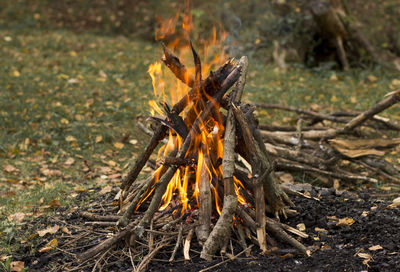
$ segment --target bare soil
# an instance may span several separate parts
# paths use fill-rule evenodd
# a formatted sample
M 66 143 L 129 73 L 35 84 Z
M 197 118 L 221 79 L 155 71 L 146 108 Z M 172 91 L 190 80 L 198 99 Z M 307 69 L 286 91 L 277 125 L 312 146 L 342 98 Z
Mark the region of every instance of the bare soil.
M 369 193 L 358 193 L 342 192 L 332 189 L 325 189 L 308 186 L 301 186 L 301 190 L 309 193 L 316 198 L 292 197 L 299 215 L 288 219 L 285 223 L 295 227 L 300 223 L 304 223 L 309 238 L 302 239 L 302 243 L 309 247 L 312 251 L 311 257 L 298 256 L 289 245 L 281 244 L 276 245 L 277 250 L 270 254 L 261 255 L 257 249 L 253 247 L 250 258 L 243 255 L 236 259 L 216 267 L 209 271 L 393 271 L 400 271 L 400 208 L 387 209 L 390 202 L 373 198 Z M 23 228 L 23 236 L 28 236 L 38 229 L 43 229 L 50 225 L 67 226 L 71 232 L 71 236 L 60 232 L 40 238 L 35 238 L 23 244 L 19 250 L 14 254 L 13 259 L 25 261 L 25 267 L 29 267 L 29 271 L 92 271 L 96 260 L 83 264 L 78 263 L 74 255 L 82 252 L 95 245 L 114 230 L 92 229 L 84 224 L 85 220 L 79 217 L 79 211 L 91 209 L 91 207 L 86 207 L 73 210 L 59 210 L 56 216 L 40 218 Z M 191 255 L 192 259 L 187 264 L 183 260 L 182 250 L 178 251 L 175 263 L 168 262 L 173 246 L 163 248 L 155 257 L 148 267 L 147 271 L 197 271 L 219 263 L 228 257 L 215 258 L 213 262 L 206 262 L 200 259 L 198 252 L 200 248 L 193 238 Z M 95 271 L 132 271 L 131 260 L 122 246 L 111 249 L 109 256 L 97 264 Z M 60 250 L 55 250 L 40 254 L 38 250 L 53 238 L 57 238 Z M 239 253 L 243 249 L 236 243 L 232 244 L 233 254 Z M 97 203 L 110 204 L 110 197 L 103 196 Z M 79 197 L 85 197 L 84 191 Z M 230 248 L 227 252 L 232 253 Z

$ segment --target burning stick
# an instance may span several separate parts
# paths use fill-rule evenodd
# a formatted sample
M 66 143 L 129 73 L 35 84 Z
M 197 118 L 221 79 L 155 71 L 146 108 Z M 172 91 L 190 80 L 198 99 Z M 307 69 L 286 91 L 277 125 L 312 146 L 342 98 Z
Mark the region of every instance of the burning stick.
M 217 223 L 205 244 L 201 253 L 201 257 L 209 260 L 222 244 L 224 236 L 230 232 L 230 228 L 232 221 L 232 217 L 235 211 L 237 204 L 237 198 L 235 194 L 233 174 L 234 172 L 234 163 L 235 159 L 234 155 L 234 151 L 236 136 L 235 124 L 232 109 L 229 109 L 225 132 L 222 169 L 224 181 L 224 201 L 222 213 Z M 236 84 L 235 89 L 232 94 L 232 102 L 240 102 L 246 78 L 247 70 L 247 57 L 242 57 L 239 62 L 239 66 L 242 67 L 242 72 L 241 76 Z
M 212 208 L 212 199 L 210 185 L 211 174 L 209 171 L 210 167 L 211 167 L 209 158 L 204 147 L 203 146 L 203 150 L 199 157 L 199 161 L 198 168 L 196 173 L 198 176 L 197 180 L 199 180 L 199 225 L 196 229 L 196 234 L 199 242 L 202 244 L 206 241 L 209 235 L 210 231 L 211 220 Z

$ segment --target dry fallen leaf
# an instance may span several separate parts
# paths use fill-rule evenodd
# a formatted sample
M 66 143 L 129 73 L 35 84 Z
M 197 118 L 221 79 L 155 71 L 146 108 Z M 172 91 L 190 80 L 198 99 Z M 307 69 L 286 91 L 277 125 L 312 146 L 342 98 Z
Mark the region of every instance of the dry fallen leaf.
M 384 249 L 383 248 L 383 247 L 379 245 L 374 245 L 376 246 L 372 246 L 369 248 L 367 248 L 371 251 L 375 251 Z
M 135 139 L 133 139 L 129 141 L 130 144 L 135 145 L 139 142 Z
M 56 238 L 53 239 L 49 242 L 42 248 L 38 251 L 41 253 L 47 252 L 53 249 L 58 246 L 58 242 Z
M 355 224 L 355 220 L 353 218 L 347 217 L 345 218 L 339 219 L 338 224 L 337 222 L 336 226 L 351 226 L 354 222 Z
M 368 216 L 369 212 L 370 211 L 363 211 L 361 215 L 361 216 L 365 217 Z
M 388 209 L 392 209 L 396 207 L 399 207 L 400 205 L 400 197 L 398 197 L 394 199 L 392 204 L 389 205 L 385 208 Z
M 103 138 L 101 137 L 103 136 L 100 135 L 96 136 L 95 141 L 97 143 L 101 142 Z
M 25 215 L 26 214 L 22 212 L 18 212 L 13 214 L 12 214 L 7 217 L 8 221 L 11 221 L 17 223 L 21 223 L 24 219 Z
M 19 172 L 19 169 L 13 166 L 14 165 L 6 164 L 3 168 L 4 171 L 8 173 L 17 172 Z
M 68 136 L 64 139 L 68 142 L 73 142 L 78 140 L 73 136 L 70 135 Z
M 103 195 L 107 193 L 111 192 L 112 188 L 112 186 L 110 185 L 108 185 L 102 189 L 99 193 L 101 195 Z
M 328 231 L 327 230 L 323 228 L 315 227 L 315 231 L 318 232 L 328 233 Z
M 280 174 L 279 178 L 283 183 L 284 184 L 289 184 L 293 183 L 294 179 L 292 175 L 288 173 L 285 173 L 281 175 Z
M 360 252 L 356 254 L 357 256 L 361 258 L 366 259 L 372 258 L 372 256 L 371 255 L 367 253 Z
M 71 235 L 71 233 L 67 227 L 62 227 L 61 230 L 62 232 L 67 234 Z
M 37 231 L 38 235 L 41 237 L 42 237 L 49 233 L 49 234 L 53 234 L 57 232 L 59 230 L 59 226 L 57 225 L 53 225 L 55 226 L 50 227 L 52 226 L 45 228 L 47 229 Z
M 378 79 L 376 76 L 372 75 L 368 75 L 367 77 L 370 82 L 373 83 L 377 81 Z
M 13 272 L 19 272 L 23 270 L 24 268 L 24 262 L 20 261 L 14 261 L 10 263 L 10 271 Z
M 306 229 L 306 227 L 304 223 L 299 223 L 301 224 L 297 224 L 296 228 L 300 231 L 305 231 Z
M 69 166 L 73 165 L 75 163 L 75 159 L 71 157 L 69 157 L 64 163 L 64 165 Z
M 124 146 L 124 144 L 120 142 L 115 142 L 114 144 L 114 148 L 115 147 L 119 149 L 122 149 Z
M 50 207 L 55 208 L 56 208 L 60 207 L 60 202 L 56 199 L 53 200 L 49 203 Z

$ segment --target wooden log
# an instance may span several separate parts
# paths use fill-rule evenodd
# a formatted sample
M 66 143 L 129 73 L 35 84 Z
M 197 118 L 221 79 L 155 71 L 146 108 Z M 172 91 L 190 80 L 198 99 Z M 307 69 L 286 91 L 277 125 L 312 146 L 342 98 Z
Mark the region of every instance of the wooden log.
M 281 131 L 290 132 L 294 132 L 298 129 L 294 126 L 285 126 L 266 124 L 260 124 L 259 127 L 260 130 L 273 131 Z M 326 127 L 305 126 L 304 126 L 302 127 L 302 131 L 317 130 L 326 130 Z
M 229 234 L 233 215 L 237 205 L 237 199 L 234 188 L 234 182 L 233 178 L 235 157 L 234 156 L 234 152 L 236 137 L 236 133 L 234 117 L 232 110 L 229 108 L 224 138 L 224 143 L 222 167 L 224 187 L 224 200 L 221 215 L 206 242 L 201 253 L 203 257 L 202 258 L 208 259 L 221 247 L 224 240 L 218 238 L 223 236 L 227 236 L 229 241 L 228 232 Z M 236 84 L 231 96 L 232 102 L 240 102 L 246 79 L 248 63 L 247 57 L 243 56 L 237 66 L 241 68 L 241 74 Z M 226 218 L 228 218 L 229 222 L 225 222 Z
M 346 133 L 350 131 L 364 123 L 366 121 L 370 119 L 375 115 L 381 112 L 395 104 L 399 102 L 400 100 L 400 90 L 398 90 L 386 98 L 376 104 L 367 110 L 361 113 L 357 116 L 348 122 L 344 127 L 339 130 L 338 129 L 338 133 Z
M 248 155 L 252 169 L 253 181 L 253 192 L 255 204 L 256 216 L 256 227 L 257 239 L 259 243 L 260 248 L 263 252 L 267 251 L 266 239 L 265 220 L 265 202 L 264 189 L 263 182 L 259 179 L 268 169 L 262 162 L 261 156 L 261 152 L 255 139 L 254 138 L 252 133 L 242 111 L 236 106 L 232 105 L 232 108 L 241 130 Z
M 331 129 L 321 130 L 315 130 L 303 131 L 301 135 L 303 139 L 314 140 L 318 140 L 323 138 L 327 139 L 330 138 L 334 138 L 337 134 L 337 130 L 335 129 L 329 128 Z M 265 138 L 265 137 L 278 138 L 284 138 L 289 139 L 296 138 L 296 142 L 298 146 L 299 143 L 298 134 L 294 132 L 290 132 L 276 131 L 273 132 L 269 131 L 261 131 L 261 135 Z
M 233 178 L 235 163 L 235 154 L 234 150 L 236 145 L 236 127 L 235 123 L 233 110 L 229 107 L 226 125 L 224 139 L 223 159 L 222 164 L 222 169 L 224 181 L 224 195 L 235 195 Z M 239 79 L 236 84 L 235 89 L 232 93 L 231 103 L 239 103 L 241 99 L 244 87 L 246 80 L 247 71 L 248 67 L 248 62 L 247 57 L 242 57 L 239 62 L 239 64 L 242 68 L 242 73 Z
M 246 115 L 240 110 L 235 110 L 235 114 L 236 118 L 241 125 L 241 128 L 248 127 L 249 132 L 251 127 L 251 134 L 254 138 L 255 143 L 253 148 L 257 155 L 257 157 L 262 168 L 263 169 L 259 177 L 261 180 L 261 175 L 263 175 L 261 182 L 263 183 L 265 194 L 266 199 L 268 203 L 276 212 L 276 217 L 284 206 L 285 203 L 291 206 L 293 205 L 288 196 L 281 189 L 277 182 L 277 179 L 274 172 L 273 165 L 270 159 L 262 139 L 261 132 L 258 130 L 256 121 L 253 114 L 253 107 L 248 105 L 246 106 L 242 106 L 246 111 Z M 308 144 L 304 139 L 304 145 Z M 252 157 L 249 158 L 251 161 Z
M 172 156 L 168 156 L 166 157 L 162 157 L 157 160 L 157 163 L 160 164 L 168 166 L 172 165 L 181 166 L 195 166 L 197 163 L 198 162 L 193 159 L 182 159 Z
M 226 232 L 219 230 L 220 228 L 224 230 L 230 228 L 232 224 L 232 215 L 235 211 L 235 205 L 230 203 L 237 203 L 237 199 L 236 196 L 229 195 L 224 198 L 224 205 L 225 209 L 222 210 L 219 220 L 220 224 L 216 224 L 205 243 L 201 252 L 200 258 L 210 261 L 212 260 L 211 252 L 216 252 L 222 243 L 225 239 Z
M 128 225 L 130 218 L 133 213 L 137 208 L 137 206 L 144 197 L 146 197 L 146 192 L 148 193 L 151 187 L 155 182 L 155 181 L 161 177 L 167 172 L 168 168 L 168 166 L 163 166 L 162 168 L 157 171 L 145 181 L 145 183 L 141 186 L 133 199 L 124 213 L 122 217 L 118 220 L 117 225 L 117 226 L 122 227 L 124 227 Z M 178 152 L 177 148 L 175 148 L 171 153 L 170 155 L 174 155 Z M 173 166 L 176 167 L 178 166 Z
M 137 223 L 137 221 L 133 221 L 135 222 L 132 222 L 124 229 L 115 234 L 111 237 L 94 247 L 93 247 L 86 251 L 78 255 L 77 257 L 80 261 L 84 261 L 87 260 L 103 251 L 108 249 L 126 236 L 130 234 L 132 230 Z
M 210 231 L 211 220 L 212 208 L 212 198 L 210 186 L 210 182 L 212 178 L 210 171 L 211 167 L 210 161 L 208 156 L 206 152 L 206 147 L 203 146 L 203 159 L 199 158 L 199 162 L 196 173 L 197 178 L 196 178 L 199 182 L 199 225 L 196 229 L 196 234 L 200 244 L 203 244 L 207 239 L 209 235 Z
M 266 224 L 269 231 L 270 232 L 276 237 L 283 241 L 288 243 L 298 250 L 300 253 L 306 256 L 310 256 L 311 255 L 311 251 L 306 248 L 305 246 L 295 239 L 286 233 L 279 224 L 279 223 L 270 218 L 267 217 L 267 219 Z
M 359 175 L 348 173 L 342 173 L 343 171 L 336 170 L 334 171 L 321 170 L 317 168 L 293 162 L 285 161 L 277 161 L 276 166 L 277 170 L 299 171 L 306 172 L 312 172 L 320 174 L 324 176 L 326 176 L 345 180 L 352 181 L 362 181 L 375 183 L 379 181 L 377 179 Z
M 176 77 L 177 78 L 190 87 L 193 87 L 195 81 L 193 75 L 190 74 L 187 70 L 184 64 L 182 64 L 178 57 L 170 50 L 168 48 L 164 43 L 161 43 L 162 47 L 163 47 L 164 55 L 162 58 L 162 60 L 167 67 L 173 72 Z
M 290 106 L 287 106 L 276 104 L 256 103 L 252 103 L 257 107 L 268 109 L 276 109 L 288 111 L 297 113 L 298 114 L 303 114 L 314 118 L 320 120 L 327 120 L 338 123 L 347 123 L 347 119 L 340 118 L 326 114 L 316 112 L 303 109 Z
M 298 152 L 289 148 L 279 146 L 270 144 L 271 143 L 265 143 L 265 146 L 268 153 L 269 154 L 274 157 L 278 157 L 293 161 L 296 161 L 305 164 L 317 167 L 320 169 L 326 169 L 326 164 L 329 163 L 316 155 L 315 154 L 316 151 L 312 150 L 314 154 L 310 154 L 305 151 L 301 152 Z

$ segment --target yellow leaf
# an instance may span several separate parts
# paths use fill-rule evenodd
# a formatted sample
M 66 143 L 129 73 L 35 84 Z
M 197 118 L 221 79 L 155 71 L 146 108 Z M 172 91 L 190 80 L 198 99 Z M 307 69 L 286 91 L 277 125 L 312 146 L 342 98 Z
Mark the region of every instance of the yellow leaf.
M 10 263 L 10 271 L 13 272 L 19 272 L 23 270 L 24 268 L 24 262 L 20 261 L 14 261 Z
M 116 142 L 115 144 L 114 142 L 114 147 L 119 148 L 117 149 L 122 149 L 124 146 L 124 144 L 120 142 Z
M 372 246 L 369 248 L 368 249 L 372 251 L 382 250 L 383 248 L 383 247 L 379 245 L 374 245 L 376 246 Z
M 334 95 L 333 95 L 330 100 L 332 101 L 330 102 L 337 102 L 338 100 L 338 98 Z
M 337 81 L 338 79 L 337 75 L 334 73 L 330 76 L 329 80 L 332 81 Z
M 101 142 L 103 138 L 101 137 L 103 136 L 100 135 L 96 136 L 95 141 L 97 143 Z
M 52 227 L 47 227 L 46 229 L 37 231 L 38 235 L 41 237 L 45 236 L 47 234 L 52 234 L 56 233 L 59 229 L 59 227 L 60 226 L 56 225 Z
M 70 51 L 70 56 L 75 57 L 77 56 L 77 52 L 73 51 Z
M 346 218 L 339 219 L 338 224 L 337 222 L 336 226 L 351 226 L 354 222 L 355 224 L 355 220 L 354 219 L 349 217 L 344 217 Z
M 69 124 L 69 121 L 65 118 L 63 118 L 59 121 L 63 124 Z
M 14 70 L 12 73 L 13 76 L 15 77 L 19 77 L 20 76 L 20 72 L 18 70 Z
M 42 248 L 38 251 L 41 253 L 47 252 L 53 249 L 58 246 L 58 242 L 56 238 L 53 239 L 45 245 L 46 246 Z

